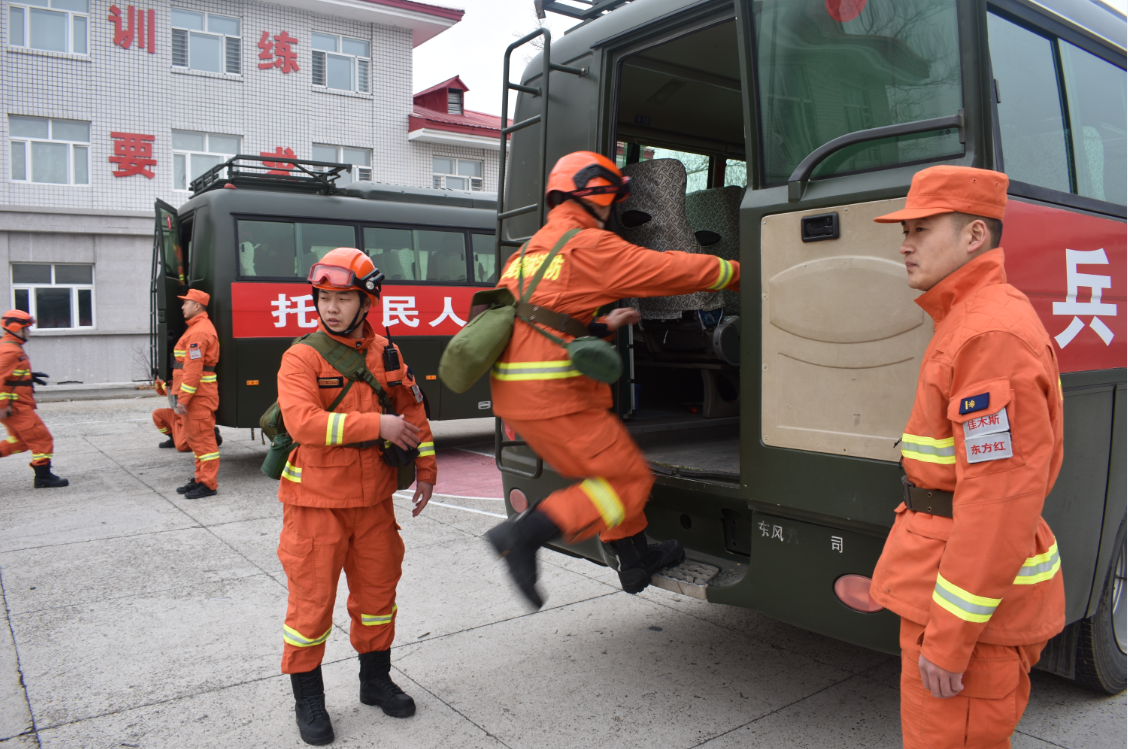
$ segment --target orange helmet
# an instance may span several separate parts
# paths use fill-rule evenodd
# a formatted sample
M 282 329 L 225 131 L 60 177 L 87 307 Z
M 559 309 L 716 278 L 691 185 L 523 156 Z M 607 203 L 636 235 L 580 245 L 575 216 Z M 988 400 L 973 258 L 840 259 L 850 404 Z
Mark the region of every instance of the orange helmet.
M 0 327 L 9 332 L 16 334 L 21 330 L 35 324 L 36 320 L 28 313 L 21 310 L 16 309 L 5 312 L 0 320 Z
M 613 161 L 602 155 L 588 151 L 578 151 L 562 157 L 553 168 L 548 178 L 546 196 L 551 208 L 570 198 L 583 198 L 605 207 L 626 200 L 631 194 L 630 178 L 623 175 Z
M 374 301 L 378 298 L 384 277 L 365 253 L 356 248 L 336 248 L 328 253 L 311 267 L 306 280 L 316 288 L 327 290 L 357 290 L 366 294 Z

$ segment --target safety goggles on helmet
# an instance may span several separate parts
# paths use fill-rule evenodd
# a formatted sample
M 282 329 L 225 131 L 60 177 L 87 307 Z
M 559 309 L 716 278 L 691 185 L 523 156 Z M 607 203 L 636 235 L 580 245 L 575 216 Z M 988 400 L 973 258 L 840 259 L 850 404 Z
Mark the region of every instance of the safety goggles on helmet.
M 34 326 L 36 323 L 36 318 L 26 313 L 20 315 L 4 316 L 0 321 L 0 325 L 5 328 L 16 325 L 24 327 Z
M 381 284 L 385 277 L 379 270 L 374 268 L 372 272 L 363 277 L 358 279 L 354 273 L 348 269 L 339 266 L 320 263 L 315 263 L 310 269 L 307 279 L 308 282 L 316 286 L 330 286 L 344 290 L 351 289 L 357 289 L 372 294 L 378 294 Z
M 597 195 L 612 194 L 616 196 L 614 202 L 623 202 L 631 195 L 631 182 L 630 177 L 620 175 L 599 164 L 591 164 L 575 174 L 573 179 L 577 189 L 571 192 L 570 196 L 582 198 Z M 594 185 L 587 188 L 588 182 L 599 177 L 611 184 L 605 185 Z

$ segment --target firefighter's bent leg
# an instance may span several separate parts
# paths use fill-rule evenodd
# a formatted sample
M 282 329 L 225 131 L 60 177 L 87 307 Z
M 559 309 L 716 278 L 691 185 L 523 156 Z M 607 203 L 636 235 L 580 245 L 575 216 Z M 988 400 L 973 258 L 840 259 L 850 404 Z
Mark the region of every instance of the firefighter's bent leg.
M 0 441 L 0 457 L 4 457 L 29 450 L 28 446 L 21 440 L 15 430 L 8 424 L 9 420 L 5 420 L 1 423 L 5 425 L 8 436 L 4 439 Z
M 394 639 L 396 611 L 396 588 L 401 575 L 404 547 L 395 518 L 391 498 L 374 506 L 347 510 L 356 516 L 344 563 L 349 589 L 348 608 L 351 618 L 350 640 L 359 654 L 389 650 Z
M 159 431 L 173 440 L 176 449 L 181 452 L 186 452 L 190 450 L 187 441 L 183 425 L 184 421 L 183 417 L 170 408 L 163 408 L 152 411 L 152 417 L 155 425 Z
M 30 450 L 32 460 L 30 465 L 50 465 L 53 455 L 53 437 L 34 409 L 22 408 L 10 415 L 3 423 L 7 428 L 9 436 L 0 447 L 0 456 Z
M 542 459 L 563 476 L 584 479 L 578 483 L 552 493 L 537 505 L 537 509 L 549 516 L 569 542 L 580 541 L 598 533 L 603 541 L 610 542 L 636 535 L 646 528 L 644 508 L 654 481 L 653 476 L 641 452 L 619 419 L 609 411 L 594 409 L 554 418 L 532 421 L 506 421 Z
M 219 449 L 216 443 L 214 406 L 205 402 L 198 404 L 195 399 L 189 404 L 186 423 L 187 429 L 187 442 L 195 457 L 195 481 L 213 490 L 217 488 L 217 475 L 219 467 Z

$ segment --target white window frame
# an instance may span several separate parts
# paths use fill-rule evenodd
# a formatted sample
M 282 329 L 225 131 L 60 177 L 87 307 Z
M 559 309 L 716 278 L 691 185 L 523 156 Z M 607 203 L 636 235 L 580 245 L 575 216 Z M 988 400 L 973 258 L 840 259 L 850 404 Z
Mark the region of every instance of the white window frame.
M 432 187 L 439 189 L 466 189 L 455 187 L 449 187 L 446 183 L 448 177 L 469 180 L 470 186 L 468 191 L 484 191 L 484 162 L 478 159 L 469 159 L 439 154 L 432 154 Z M 479 177 L 458 174 L 459 161 L 478 163 L 480 167 L 479 171 L 483 176 Z M 435 171 L 434 159 L 451 159 L 453 166 L 453 173 L 448 173 Z
M 352 168 L 348 173 L 351 177 L 350 181 L 372 181 L 372 150 L 364 148 L 336 146 L 331 144 L 313 143 L 313 148 L 334 149 L 335 153 L 334 157 L 330 159 L 321 159 L 314 155 L 313 160 L 318 161 L 331 161 L 335 163 L 346 164 L 351 162 L 344 157 L 342 150 L 346 149 L 365 152 L 368 156 L 368 165 L 351 164 Z M 349 184 L 338 181 L 338 185 Z
M 28 283 L 11 281 L 11 308 L 17 309 L 16 299 L 17 291 L 28 290 L 28 312 L 38 320 L 35 289 L 70 289 L 71 327 L 40 328 L 37 324 L 32 326 L 32 330 L 56 331 L 91 330 L 97 328 L 96 309 L 94 264 L 90 263 L 10 263 L 9 279 L 14 279 L 13 265 L 50 265 L 52 283 Z M 78 265 L 91 267 L 91 284 L 55 283 L 55 268 L 64 265 Z M 78 300 L 80 291 L 90 291 L 91 326 L 79 325 L 79 309 Z
M 311 32 L 311 71 L 314 87 L 322 90 L 339 91 L 367 94 L 371 92 L 372 42 L 368 40 L 319 32 Z M 349 60 L 351 88 L 347 89 L 336 88 L 328 85 L 328 57 L 344 58 Z M 342 51 L 346 41 L 364 44 L 368 46 L 368 56 L 362 56 Z M 315 47 L 314 36 L 333 37 L 336 41 L 332 50 Z
M 72 54 L 89 56 L 90 40 L 90 0 L 86 0 L 87 11 L 79 11 L 54 6 L 58 3 L 62 4 L 66 0 L 17 0 L 9 4 L 8 29 L 8 42 L 11 47 L 64 54 Z M 66 50 L 62 51 L 34 47 L 30 45 L 32 9 L 64 14 L 66 18 Z M 75 28 L 77 20 L 85 27 L 80 37 Z M 76 41 L 81 41 L 82 51 L 76 51 Z
M 9 176 L 12 182 L 35 184 L 43 184 L 88 187 L 90 183 L 90 141 L 77 141 L 62 139 L 54 139 L 53 134 L 55 121 L 84 122 L 62 118 L 25 117 L 27 119 L 34 119 L 48 122 L 48 139 L 11 135 L 11 122 L 9 118 L 9 157 L 10 161 Z M 31 179 L 34 172 L 33 157 L 33 143 L 45 143 L 54 144 L 63 143 L 68 145 L 67 183 L 46 182 L 38 182 Z M 76 182 L 76 167 L 78 160 L 77 153 L 81 149 L 86 165 L 86 182 Z M 24 175 L 22 179 L 18 178 L 12 173 L 16 165 L 15 153 L 18 148 L 23 150 Z M 91 123 L 85 123 L 89 129 Z
M 205 137 L 206 150 L 202 151 L 172 147 L 173 159 L 173 190 L 189 192 L 190 185 L 194 178 L 191 172 L 191 159 L 192 155 L 218 158 L 220 163 L 228 160 L 239 153 L 242 147 L 242 136 L 238 136 L 219 133 L 208 133 L 196 131 L 173 131 L 188 133 Z M 236 138 L 240 141 L 235 153 L 226 153 L 211 149 L 211 139 L 214 136 L 228 138 Z M 182 160 L 185 179 L 183 187 L 176 184 L 177 160 Z
M 233 75 L 241 75 L 242 55 L 242 19 L 238 17 L 173 7 L 170 14 L 170 24 L 172 31 L 172 64 L 173 68 L 216 74 L 216 71 L 209 71 L 191 67 L 191 38 L 193 34 L 219 38 L 221 45 L 220 74 Z M 203 30 L 176 24 L 173 18 L 177 12 L 203 16 Z M 233 34 L 210 31 L 212 17 L 235 22 L 239 25 L 239 34 Z M 177 63 L 177 46 L 183 42 L 183 64 Z M 233 52 L 237 59 L 232 66 L 230 58 Z

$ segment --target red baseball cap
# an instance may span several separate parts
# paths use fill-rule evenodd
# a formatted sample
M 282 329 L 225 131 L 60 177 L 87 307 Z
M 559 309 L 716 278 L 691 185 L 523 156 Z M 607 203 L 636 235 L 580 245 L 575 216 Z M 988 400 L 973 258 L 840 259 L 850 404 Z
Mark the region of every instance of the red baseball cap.
M 914 175 L 904 209 L 875 218 L 877 223 L 894 223 L 948 213 L 956 212 L 1002 220 L 1005 212 L 1007 197 L 1008 177 L 1003 173 L 975 168 L 943 165 L 924 169 Z
M 186 295 L 180 296 L 178 298 L 186 300 L 190 300 L 198 303 L 206 307 L 210 301 L 210 295 L 205 292 L 195 289 L 193 289 L 188 291 Z

